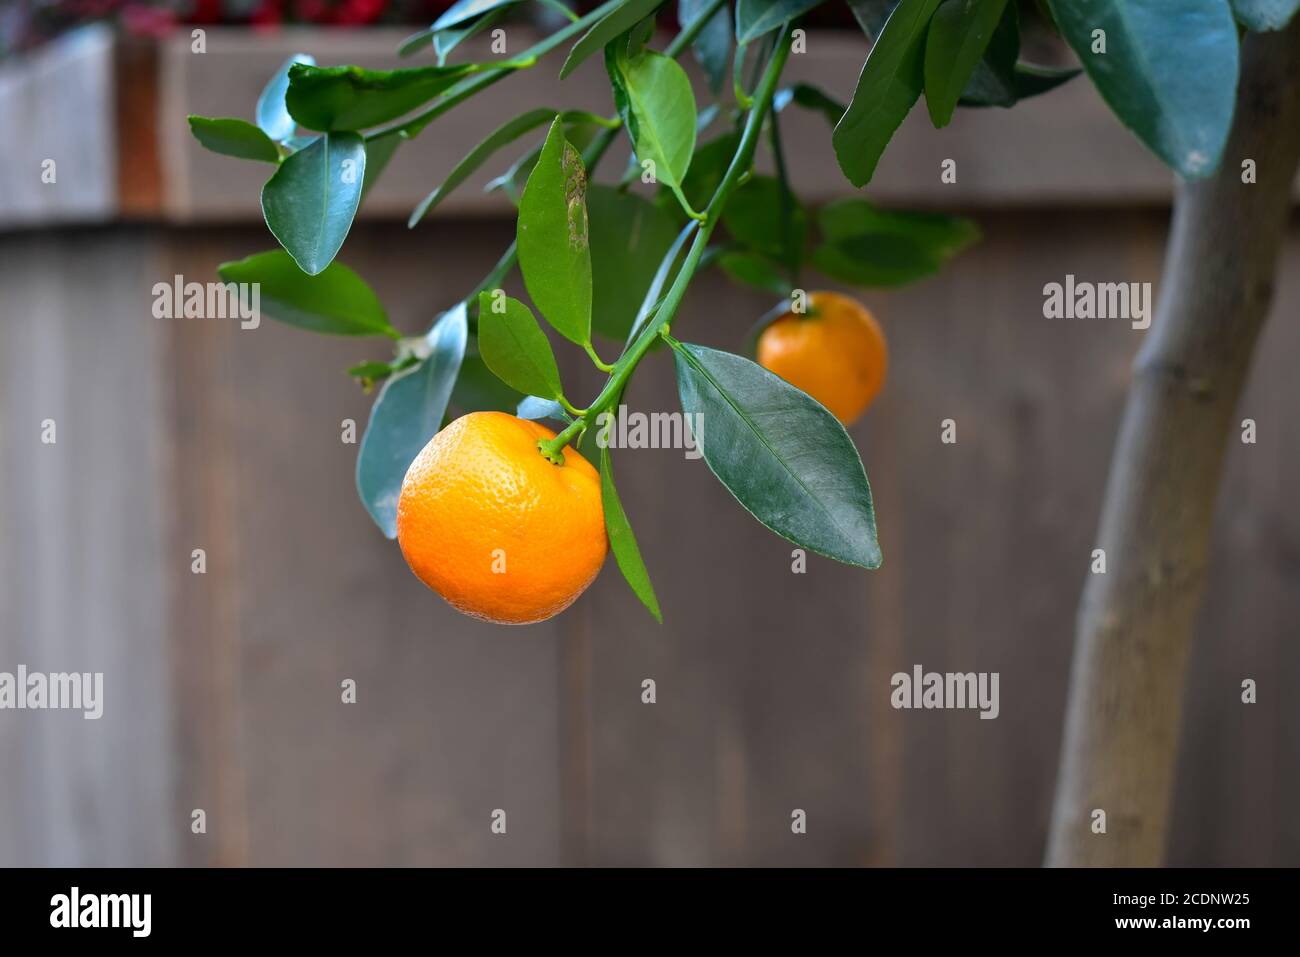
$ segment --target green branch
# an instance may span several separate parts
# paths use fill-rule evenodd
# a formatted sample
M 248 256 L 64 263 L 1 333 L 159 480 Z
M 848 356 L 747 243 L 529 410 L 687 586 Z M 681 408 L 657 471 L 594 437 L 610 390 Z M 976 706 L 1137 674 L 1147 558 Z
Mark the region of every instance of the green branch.
M 767 114 L 770 110 L 781 74 L 790 54 L 792 24 L 787 23 L 778 39 L 753 97 L 753 106 L 749 113 L 735 154 L 705 211 L 701 225 L 671 287 L 651 320 L 616 364 L 614 372 L 585 415 L 571 423 L 553 439 L 539 442 L 541 453 L 553 461 L 562 460 L 561 450 L 576 435 L 583 430 L 621 394 L 634 370 L 659 335 L 667 328 L 681 302 L 708 245 L 710 237 L 728 200 L 752 166 L 754 154 Z

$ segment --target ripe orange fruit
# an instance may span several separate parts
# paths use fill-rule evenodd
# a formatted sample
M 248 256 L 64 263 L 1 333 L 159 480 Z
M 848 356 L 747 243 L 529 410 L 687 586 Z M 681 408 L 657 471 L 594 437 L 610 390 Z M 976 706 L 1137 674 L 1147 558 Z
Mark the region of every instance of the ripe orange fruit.
M 607 546 L 599 474 L 580 454 L 566 446 L 563 466 L 552 465 L 537 449 L 537 440 L 554 438 L 554 433 L 540 424 L 500 412 L 476 412 L 458 418 L 433 437 L 407 469 L 398 501 L 397 538 L 407 563 L 418 578 L 462 613 L 500 624 L 525 624 L 548 619 L 568 607 L 594 580 L 603 563 Z
M 883 386 L 887 367 L 887 347 L 882 329 L 867 308 L 852 298 L 835 292 L 819 291 L 808 294 L 809 314 L 786 313 L 762 331 L 757 344 L 757 359 L 759 364 L 819 401 L 845 425 L 851 424 L 866 410 Z

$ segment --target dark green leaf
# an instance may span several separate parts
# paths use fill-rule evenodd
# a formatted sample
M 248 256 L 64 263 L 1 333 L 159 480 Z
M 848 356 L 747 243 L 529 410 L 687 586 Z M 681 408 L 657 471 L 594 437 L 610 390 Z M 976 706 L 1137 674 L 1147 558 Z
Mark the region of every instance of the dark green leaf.
M 746 509 L 767 527 L 796 544 L 847 564 L 876 569 L 881 562 L 870 487 L 857 450 L 840 422 L 818 402 L 746 358 L 696 345 L 674 342 L 678 386 L 683 408 L 694 422 L 699 414 L 706 427 L 695 437 L 711 470 Z
M 600 449 L 600 469 L 602 496 L 602 504 L 610 546 L 620 570 L 631 589 L 659 623 L 662 624 L 662 614 L 640 551 L 615 487 L 609 451 L 606 446 Z
M 892 136 L 920 95 L 923 85 L 923 59 L 925 34 L 931 17 L 941 0 L 901 0 L 890 16 L 863 66 L 851 103 L 833 133 L 833 144 L 840 167 L 851 183 L 860 187 L 870 181 L 880 157 Z
M 357 130 L 377 125 L 399 117 L 424 104 L 470 74 L 490 69 L 518 67 L 522 62 L 505 61 L 497 64 L 463 64 L 382 71 L 370 70 L 355 66 L 322 68 L 303 64 L 294 64 L 289 71 L 289 88 L 286 99 L 289 112 L 298 123 L 309 129 L 325 131 Z
M 833 128 L 846 111 L 846 106 L 816 86 L 805 83 L 798 83 L 778 91 L 774 100 L 774 108 L 779 111 L 783 110 L 791 103 L 821 113 Z
M 715 12 L 693 41 L 692 50 L 703 71 L 714 94 L 719 94 L 726 79 L 728 63 L 731 51 L 733 33 L 729 7 L 724 3 Z M 711 0 L 678 0 L 678 19 L 683 29 L 690 27 L 710 4 Z
M 318 275 L 308 275 L 299 269 L 287 253 L 278 249 L 222 264 L 217 271 L 225 282 L 258 283 L 261 312 L 281 322 L 318 332 L 341 335 L 381 335 L 396 339 L 400 336 L 391 326 L 381 303 L 369 286 L 353 271 L 341 263 L 332 263 Z
M 494 290 L 481 293 L 479 299 L 478 326 L 478 348 L 483 361 L 494 374 L 513 389 L 526 395 L 530 394 L 558 400 L 562 393 L 559 371 L 549 343 L 532 312 L 526 304 Z
M 366 168 L 361 198 L 363 200 L 387 166 L 403 138 L 397 131 L 365 141 L 366 157 Z
M 880 35 L 888 18 L 899 3 L 899 0 L 848 0 L 848 4 L 854 17 L 865 34 L 874 42 Z
M 615 38 L 631 29 L 640 21 L 654 13 L 665 0 L 628 0 L 594 24 L 588 32 L 574 45 L 561 69 L 560 78 L 565 78 L 591 55 L 601 50 Z
M 261 201 L 265 219 L 271 231 L 304 271 L 313 275 L 321 272 L 336 255 L 349 230 L 358 206 L 365 175 L 366 155 L 365 143 L 359 134 L 346 133 L 327 133 L 305 148 L 286 158 L 262 190 Z
M 1081 69 L 1043 67 L 1019 61 L 1020 43 L 1018 10 L 1016 3 L 1008 3 L 982 59 L 975 67 L 961 95 L 959 105 L 969 107 L 999 106 L 1010 107 L 1021 100 L 1047 92 L 1079 74 Z
M 1008 0 L 945 0 L 934 14 L 927 35 L 924 62 L 924 83 L 927 106 L 933 125 L 937 128 L 945 126 L 950 120 L 963 90 L 984 53 L 1003 15 Z
M 680 188 L 691 163 L 695 145 L 697 116 L 695 99 L 686 73 L 675 60 L 653 51 L 645 50 L 632 57 L 621 56 L 615 45 L 607 54 L 607 65 L 614 87 L 615 103 L 633 143 L 637 158 L 642 163 L 653 162 L 655 179 L 677 192 Z
M 467 336 L 466 308 L 462 304 L 441 316 L 426 337 L 430 353 L 419 365 L 387 380 L 372 408 L 368 425 L 359 450 L 356 472 L 358 494 L 370 515 L 388 538 L 396 538 L 397 505 L 403 479 L 411 462 L 440 429 L 465 351 Z
M 280 142 L 294 136 L 296 125 L 285 104 L 286 96 L 289 84 L 288 73 L 293 64 L 300 63 L 311 65 L 316 64 L 314 58 L 308 54 L 298 53 L 288 59 L 267 84 L 259 96 L 256 107 L 256 123 L 273 141 Z
M 462 363 L 450 403 L 463 413 L 478 411 L 499 411 L 514 414 L 523 396 L 508 386 L 489 370 L 477 352 L 467 351 Z
M 191 114 L 188 119 L 192 134 L 207 149 L 220 154 L 246 159 L 277 163 L 280 157 L 275 142 L 259 127 L 237 118 L 210 118 Z
M 517 235 L 519 264 L 529 295 L 546 320 L 564 336 L 580 346 L 590 342 L 592 283 L 586 207 L 586 173 L 579 153 L 565 138 L 562 119 L 556 118 L 521 196 Z
M 744 248 L 793 267 L 801 261 L 807 238 L 808 220 L 806 212 L 796 198 L 784 190 L 777 178 L 756 174 L 735 192 L 723 210 L 722 222 L 735 243 Z M 783 214 L 782 202 L 787 204 Z
M 1105 100 L 1120 119 L 1175 171 L 1188 178 L 1205 177 L 1217 168 L 1232 121 L 1239 62 L 1237 25 L 1225 0 L 1181 0 L 1172 11 L 1168 0 L 1101 0 L 1085 5 L 1054 0 L 1050 4 L 1064 35 Z M 1105 31 L 1105 53 L 1094 52 L 1094 31 Z
M 648 286 L 677 233 L 675 221 L 661 208 L 634 194 L 621 192 L 609 186 L 593 185 L 586 194 L 590 227 L 593 295 L 592 318 L 595 331 L 621 343 L 626 338 Z
M 746 44 L 779 27 L 786 22 L 821 4 L 825 0 L 738 0 L 736 7 L 736 38 L 738 43 Z
M 847 199 L 830 205 L 821 211 L 818 221 L 826 242 L 812 254 L 812 263 L 824 274 L 844 282 L 867 286 L 893 286 L 917 280 L 937 272 L 947 260 L 978 239 L 978 229 L 968 220 L 931 213 L 881 210 L 864 200 Z
M 780 296 L 787 296 L 791 290 L 791 283 L 777 263 L 766 257 L 756 253 L 737 251 L 727 251 L 718 256 L 718 265 L 732 280 L 760 291 L 773 293 Z
M 1250 30 L 1258 32 L 1282 30 L 1300 9 L 1300 0 L 1231 0 L 1232 9 L 1236 19 Z
M 453 169 L 444 182 L 430 193 L 415 209 L 408 220 L 408 227 L 413 227 L 459 185 L 475 172 L 492 155 L 503 146 L 556 117 L 555 111 L 547 109 L 534 109 L 514 118 L 497 128 L 482 141 Z

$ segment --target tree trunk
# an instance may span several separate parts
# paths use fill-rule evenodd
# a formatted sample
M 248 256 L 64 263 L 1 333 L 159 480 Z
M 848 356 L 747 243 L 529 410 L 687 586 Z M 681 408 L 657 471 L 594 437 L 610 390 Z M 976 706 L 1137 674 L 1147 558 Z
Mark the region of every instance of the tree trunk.
M 1212 519 L 1226 443 L 1239 432 L 1234 412 L 1270 302 L 1278 252 L 1289 216 L 1291 188 L 1300 154 L 1300 18 L 1284 32 L 1245 35 L 1235 120 L 1219 171 L 1209 179 L 1181 185 L 1177 195 L 1157 314 L 1139 353 L 1106 488 L 1097 546 L 1105 550 L 1107 572 L 1088 576 L 1079 611 L 1063 750 L 1047 854 L 1048 865 L 1157 866 L 1163 864 L 1189 643 L 1206 576 Z M 1243 183 L 1243 162 L 1254 160 L 1258 182 Z M 1106 833 L 1093 833 L 1094 810 L 1106 812 Z

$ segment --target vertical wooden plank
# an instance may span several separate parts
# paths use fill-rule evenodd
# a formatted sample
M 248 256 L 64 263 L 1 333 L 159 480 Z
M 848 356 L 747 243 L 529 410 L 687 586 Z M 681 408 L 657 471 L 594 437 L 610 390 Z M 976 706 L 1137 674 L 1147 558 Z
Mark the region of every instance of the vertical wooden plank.
M 35 672 L 103 672 L 103 717 L 91 721 L 72 711 L 6 711 L 0 714 L 0 808 L 0 862 L 7 865 L 156 866 L 174 862 L 176 834 L 171 809 L 170 688 L 166 665 L 164 600 L 161 585 L 166 562 L 158 501 L 162 485 L 161 359 L 148 302 L 157 248 L 146 234 L 117 231 L 0 238 L 0 442 L 0 566 L 4 592 L 0 608 L 0 669 L 13 673 L 20 664 Z M 42 422 L 54 420 L 56 443 L 42 444 Z

